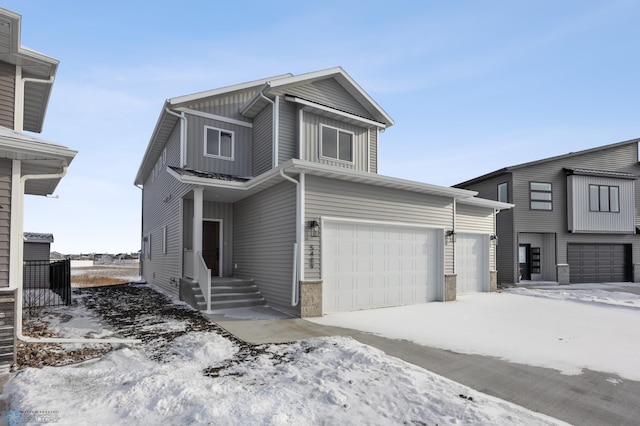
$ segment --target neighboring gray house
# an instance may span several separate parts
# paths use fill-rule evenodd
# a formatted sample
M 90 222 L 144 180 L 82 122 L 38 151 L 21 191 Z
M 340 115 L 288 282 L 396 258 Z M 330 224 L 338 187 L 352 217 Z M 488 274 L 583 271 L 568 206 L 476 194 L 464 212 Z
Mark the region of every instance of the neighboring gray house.
M 58 61 L 20 45 L 21 16 L 10 11 L 0 8 L 0 368 L 9 366 L 15 360 L 16 316 L 16 306 L 21 303 L 24 240 L 23 226 L 24 194 L 51 195 L 77 152 L 62 146 L 53 144 L 26 134 L 22 131 L 41 132 L 53 80 L 57 69 Z
M 142 250 L 140 262 L 144 279 L 204 310 L 260 302 L 262 296 L 271 307 L 298 316 L 318 316 L 326 312 L 351 310 L 452 299 L 456 292 L 488 291 L 495 276 L 494 235 L 495 214 L 511 205 L 477 198 L 475 192 L 378 175 L 378 144 L 382 131 L 395 123 L 341 67 L 296 76 L 288 74 L 166 100 L 134 182 L 142 189 Z
M 498 282 L 506 285 L 526 280 L 539 281 L 557 281 L 564 284 L 574 283 L 640 281 L 640 239 L 637 234 L 640 223 L 640 186 L 636 182 L 640 169 L 638 145 L 640 138 L 505 168 L 459 184 L 454 187 L 478 191 L 480 197 L 514 203 L 516 207 L 499 215 L 497 221 L 499 244 L 497 250 Z
M 24 232 L 24 249 L 23 260 L 28 261 L 45 261 L 49 262 L 51 257 L 50 248 L 51 244 L 55 241 L 53 235 L 49 233 L 42 233 Z

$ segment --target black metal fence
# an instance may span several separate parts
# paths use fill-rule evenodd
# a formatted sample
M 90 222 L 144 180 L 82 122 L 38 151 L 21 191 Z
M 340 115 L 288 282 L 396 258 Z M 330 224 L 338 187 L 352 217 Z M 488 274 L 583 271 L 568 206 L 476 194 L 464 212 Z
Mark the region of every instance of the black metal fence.
M 46 261 L 24 261 L 23 284 L 23 307 L 31 309 L 52 306 L 71 305 L 71 283 L 70 260 L 65 260 L 52 262 Z

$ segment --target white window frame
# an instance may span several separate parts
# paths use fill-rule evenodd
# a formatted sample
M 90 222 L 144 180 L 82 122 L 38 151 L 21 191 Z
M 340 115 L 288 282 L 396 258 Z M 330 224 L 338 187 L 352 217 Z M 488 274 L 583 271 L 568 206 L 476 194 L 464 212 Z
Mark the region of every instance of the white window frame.
M 211 126 L 204 126 L 204 156 L 223 160 L 234 161 L 235 155 L 235 132 L 230 130 L 224 129 L 219 128 Z M 231 155 L 230 157 L 219 155 L 212 154 L 207 151 L 208 145 L 208 138 L 209 130 L 214 130 L 218 132 L 220 136 L 220 133 L 228 133 L 231 137 Z M 220 145 L 218 145 L 218 152 L 220 152 Z M 220 137 L 218 139 L 218 143 L 220 143 Z
M 355 152 L 355 133 L 351 131 L 328 125 L 324 124 L 320 124 L 319 131 L 319 154 L 320 158 L 333 161 L 336 161 L 349 164 L 354 164 Z M 324 127 L 325 128 L 336 130 L 336 142 L 337 144 L 336 149 L 337 157 L 325 156 L 322 149 L 323 145 L 322 135 Z M 340 132 L 348 134 L 351 136 L 351 160 L 345 160 L 339 158 L 339 136 Z
M 163 254 L 167 254 L 167 243 L 168 227 L 166 224 L 163 228 L 163 235 L 162 248 L 162 252 Z

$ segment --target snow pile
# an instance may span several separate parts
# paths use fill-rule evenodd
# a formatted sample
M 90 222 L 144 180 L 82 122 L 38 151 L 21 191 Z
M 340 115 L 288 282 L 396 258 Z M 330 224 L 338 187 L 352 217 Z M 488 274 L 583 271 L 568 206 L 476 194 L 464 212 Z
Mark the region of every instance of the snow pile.
M 606 305 L 616 305 L 620 307 L 628 307 L 640 309 L 640 295 L 619 291 L 610 291 L 604 290 L 595 285 L 572 285 L 569 287 L 557 287 L 553 289 L 535 288 L 511 288 L 507 291 L 512 294 L 517 294 L 561 300 L 567 300 Z
M 175 340 L 164 362 L 151 361 L 141 349 L 123 349 L 112 352 L 99 360 L 75 366 L 24 370 L 9 383 L 4 392 L 12 395 L 9 407 L 20 410 L 56 410 L 60 416 L 60 424 L 179 424 L 207 423 L 231 425 L 262 424 L 272 425 L 361 424 L 481 424 L 507 425 L 528 424 L 559 424 L 555 420 L 535 414 L 515 405 L 490 397 L 391 357 L 378 350 L 344 337 L 314 339 L 286 345 L 266 345 L 254 356 L 234 361 L 238 348 L 227 339 L 210 332 L 186 334 Z
M 635 300 L 633 295 L 618 296 L 608 292 L 608 299 L 624 303 L 576 303 L 558 294 L 557 301 L 546 297 L 527 297 L 552 294 L 529 290 L 519 292 L 461 294 L 455 302 L 433 303 L 333 314 L 311 320 L 317 323 L 355 329 L 397 339 L 405 339 L 422 345 L 451 350 L 462 353 L 491 356 L 517 363 L 556 369 L 565 374 L 580 374 L 584 368 L 610 373 L 633 380 L 640 380 L 640 368 L 637 361 L 640 350 L 640 309 L 628 308 L 624 301 Z M 590 296 L 585 293 L 580 296 L 581 300 L 598 299 L 597 292 Z
M 277 425 L 356 424 L 488 424 L 497 425 L 562 424 L 556 420 L 484 394 L 392 357 L 347 337 L 316 338 L 288 344 L 252 345 L 239 341 L 182 304 L 174 304 L 148 287 L 127 285 L 81 291 L 78 307 L 43 317 L 62 335 L 123 335 L 141 338 L 144 343 L 135 347 L 122 347 L 96 359 L 62 367 L 28 368 L 13 374 L 2 396 L 14 416 L 31 412 L 45 412 L 55 416 L 60 425 L 95 424 L 208 424 L 240 425 L 253 424 Z

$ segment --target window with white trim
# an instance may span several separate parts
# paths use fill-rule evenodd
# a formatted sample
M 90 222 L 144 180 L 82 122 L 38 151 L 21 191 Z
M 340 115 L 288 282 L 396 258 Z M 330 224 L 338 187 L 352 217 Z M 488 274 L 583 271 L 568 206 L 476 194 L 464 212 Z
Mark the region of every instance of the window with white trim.
M 530 209 L 535 210 L 552 210 L 552 184 L 543 182 L 530 182 Z
M 320 125 L 320 156 L 323 157 L 348 162 L 353 162 L 353 149 L 354 133 L 325 125 Z
M 620 191 L 618 186 L 598 185 L 589 185 L 589 199 L 590 211 L 595 212 L 620 212 L 620 202 L 619 197 Z
M 234 160 L 234 132 L 217 128 L 205 126 L 205 142 L 204 151 L 206 156 L 229 160 Z
M 497 201 L 507 203 L 508 201 L 508 184 L 509 183 L 505 182 L 504 183 L 500 183 L 497 187 Z

